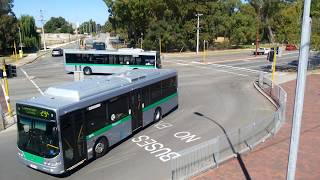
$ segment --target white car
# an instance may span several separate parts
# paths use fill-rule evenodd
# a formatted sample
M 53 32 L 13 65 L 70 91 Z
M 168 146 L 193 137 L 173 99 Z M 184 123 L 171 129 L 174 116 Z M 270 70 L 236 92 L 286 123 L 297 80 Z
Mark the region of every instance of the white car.
M 257 55 L 261 54 L 265 55 L 263 54 L 267 54 L 271 51 L 270 50 L 269 48 L 258 48 L 257 51 Z M 254 51 L 252 51 L 255 56 L 256 52 L 255 49 Z

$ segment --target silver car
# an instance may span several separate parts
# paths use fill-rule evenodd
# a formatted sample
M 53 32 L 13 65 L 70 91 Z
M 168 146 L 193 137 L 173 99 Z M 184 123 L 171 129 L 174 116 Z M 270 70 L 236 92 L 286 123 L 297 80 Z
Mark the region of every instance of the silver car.
M 54 48 L 52 51 L 52 57 L 57 56 L 63 56 L 63 49 L 59 48 Z

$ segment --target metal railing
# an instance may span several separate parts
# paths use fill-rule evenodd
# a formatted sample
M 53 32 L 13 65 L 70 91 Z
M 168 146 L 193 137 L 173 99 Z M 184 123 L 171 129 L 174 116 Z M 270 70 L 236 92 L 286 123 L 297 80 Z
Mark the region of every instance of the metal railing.
M 276 84 L 272 84 L 271 80 L 265 77 L 265 73 L 261 73 L 259 79 L 255 84 L 257 88 L 271 100 L 275 104 L 277 108 L 272 117 L 253 121 L 243 127 L 237 128 L 227 131 L 219 124 L 215 122 L 221 129 L 223 133 L 214 139 L 202 143 L 179 152 L 181 156 L 171 161 L 171 179 L 187 179 L 211 168 L 218 167 L 220 163 L 232 158 L 236 157 L 240 154 L 249 150 L 251 150 L 257 145 L 277 133 L 285 120 L 285 115 L 287 95 L 283 88 Z

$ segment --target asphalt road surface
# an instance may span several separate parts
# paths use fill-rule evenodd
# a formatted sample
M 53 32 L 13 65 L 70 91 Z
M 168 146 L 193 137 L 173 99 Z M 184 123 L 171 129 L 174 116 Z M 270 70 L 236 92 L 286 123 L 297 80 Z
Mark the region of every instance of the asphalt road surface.
M 199 63 L 200 58 L 182 57 L 166 57 L 163 63 L 164 68 L 174 68 L 178 70 L 179 100 L 179 108 L 167 116 L 158 124 L 154 124 L 134 135 L 121 144 L 112 149 L 108 154 L 101 158 L 87 164 L 83 167 L 78 169 L 69 176 L 62 178 L 67 180 L 72 179 L 82 180 L 93 179 L 99 180 L 106 179 L 153 179 L 158 180 L 170 178 L 170 161 L 164 161 L 137 145 L 136 139 L 148 136 L 175 152 L 177 152 L 213 138 L 223 133 L 217 125 L 195 114 L 196 111 L 213 119 L 228 130 L 243 126 L 255 120 L 264 119 L 271 119 L 275 109 L 262 95 L 255 90 L 252 83 L 257 77 L 259 70 L 255 68 L 247 70 L 238 67 L 245 67 L 239 64 L 236 69 L 229 67 L 232 58 L 240 57 L 245 59 L 231 62 L 236 63 L 251 63 L 255 65 L 268 63 L 261 59 L 249 60 L 244 57 L 251 57 L 246 51 L 239 54 L 225 54 L 209 57 L 212 64 Z M 43 91 L 50 86 L 72 81 L 72 75 L 64 73 L 62 57 L 55 57 L 45 56 L 30 64 L 23 66 L 18 73 L 18 77 L 10 80 L 10 92 L 12 101 L 39 95 Z M 14 126 L 0 134 L 0 180 L 41 180 L 45 179 L 52 180 L 61 178 L 38 172 L 19 163 L 16 157 L 16 130 Z M 194 141 L 187 142 L 173 136 L 180 132 L 195 135 Z

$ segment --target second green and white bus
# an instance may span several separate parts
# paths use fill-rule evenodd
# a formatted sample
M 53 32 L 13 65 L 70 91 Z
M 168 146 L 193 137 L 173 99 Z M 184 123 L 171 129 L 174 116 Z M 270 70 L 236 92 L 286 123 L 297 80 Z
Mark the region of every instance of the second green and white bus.
M 139 69 L 125 72 L 125 73 L 81 81 L 75 82 L 69 84 L 48 88 L 43 96 L 40 96 L 26 100 L 22 100 L 16 103 L 17 115 L 17 125 L 18 129 L 17 152 L 18 159 L 24 164 L 32 168 L 52 174 L 62 174 L 76 167 L 85 161 L 94 158 L 98 158 L 107 153 L 112 146 L 151 123 L 159 121 L 163 116 L 169 113 L 178 107 L 177 74 L 176 70 L 164 69 Z
M 109 74 L 120 73 L 128 70 L 135 69 L 152 69 L 161 68 L 161 61 L 159 52 L 155 51 L 145 51 L 141 49 L 125 48 L 115 50 L 96 50 L 92 49 L 88 50 L 70 49 L 66 49 L 64 52 L 64 64 L 66 72 L 82 71 L 87 75 L 94 73 L 105 73 Z

